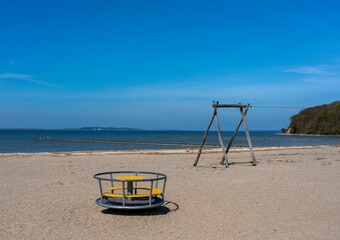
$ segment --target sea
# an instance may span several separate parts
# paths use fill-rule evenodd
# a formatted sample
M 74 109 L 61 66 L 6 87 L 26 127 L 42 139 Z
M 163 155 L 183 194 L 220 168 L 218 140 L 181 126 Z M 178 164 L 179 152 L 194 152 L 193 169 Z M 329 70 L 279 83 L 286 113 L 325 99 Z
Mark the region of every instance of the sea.
M 204 135 L 204 131 L 106 131 L 97 131 L 93 130 L 89 131 L 79 130 L 0 130 L 0 153 L 28 153 L 51 152 L 91 151 L 106 150 L 121 150 L 144 149 L 169 149 L 198 148 L 202 141 Z M 253 146 L 295 146 L 318 145 L 331 145 L 340 144 L 340 136 L 308 136 L 286 135 L 282 134 L 278 131 L 250 131 Z M 206 141 L 207 147 L 219 146 L 218 134 L 215 130 L 208 133 L 208 138 Z M 245 132 L 239 132 L 236 137 L 232 146 L 248 146 Z M 49 140 L 54 139 L 65 139 L 97 141 L 119 141 L 119 143 L 85 142 L 55 141 L 36 140 L 40 138 Z M 223 145 L 227 145 L 233 133 L 232 131 L 222 131 Z M 177 145 L 179 146 L 167 145 L 163 145 L 164 143 Z

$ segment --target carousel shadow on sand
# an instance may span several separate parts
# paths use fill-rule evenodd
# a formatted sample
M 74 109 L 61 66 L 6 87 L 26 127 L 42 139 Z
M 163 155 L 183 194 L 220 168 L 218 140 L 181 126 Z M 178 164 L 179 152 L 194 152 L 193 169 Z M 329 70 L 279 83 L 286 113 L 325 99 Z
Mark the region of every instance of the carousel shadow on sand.
M 165 201 L 163 205 L 159 207 L 148 209 L 126 210 L 112 209 L 108 209 L 102 210 L 102 213 L 107 214 L 117 215 L 136 216 L 146 216 L 161 215 L 165 215 L 169 213 L 177 211 L 179 209 L 179 205 L 173 202 L 169 201 Z

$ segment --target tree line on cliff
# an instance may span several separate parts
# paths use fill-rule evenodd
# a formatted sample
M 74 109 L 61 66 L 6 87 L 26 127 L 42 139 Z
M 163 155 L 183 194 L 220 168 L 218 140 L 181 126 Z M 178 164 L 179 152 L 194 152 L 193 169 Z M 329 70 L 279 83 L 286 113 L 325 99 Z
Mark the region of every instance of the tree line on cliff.
M 321 105 L 304 109 L 295 115 L 290 118 L 291 121 L 289 127 L 282 129 L 282 133 L 299 134 L 309 134 L 332 135 L 340 135 L 340 101 L 335 101 L 335 102 L 328 104 Z

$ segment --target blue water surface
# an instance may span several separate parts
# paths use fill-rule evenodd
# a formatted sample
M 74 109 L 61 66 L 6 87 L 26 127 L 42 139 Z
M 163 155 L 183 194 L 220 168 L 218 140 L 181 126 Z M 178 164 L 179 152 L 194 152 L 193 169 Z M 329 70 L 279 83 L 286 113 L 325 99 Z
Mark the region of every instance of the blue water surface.
M 51 141 L 36 141 L 35 137 L 67 139 L 98 140 L 124 141 L 166 143 L 200 144 L 205 131 L 94 131 L 72 130 L 0 130 L 0 153 L 13 153 L 18 152 L 23 153 L 46 152 L 92 151 L 97 150 L 120 150 L 143 149 L 167 149 L 190 148 L 196 148 L 191 146 L 169 146 L 147 145 L 125 144 L 103 143 L 67 142 Z M 278 131 L 250 131 L 253 146 L 294 146 L 317 145 L 327 145 L 340 144 L 340 136 L 305 136 L 283 135 Z M 232 146 L 248 146 L 245 132 L 239 132 Z M 208 133 L 208 135 L 211 139 L 207 139 L 206 144 L 218 145 L 219 143 L 216 130 Z M 223 131 L 222 135 L 225 146 L 234 132 L 228 131 Z

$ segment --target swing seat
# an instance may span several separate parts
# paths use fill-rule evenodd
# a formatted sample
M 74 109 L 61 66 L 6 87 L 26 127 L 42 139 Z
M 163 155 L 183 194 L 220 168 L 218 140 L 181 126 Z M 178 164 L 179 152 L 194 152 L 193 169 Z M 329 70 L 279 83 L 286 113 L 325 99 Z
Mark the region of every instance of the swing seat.
M 137 194 L 125 194 L 125 197 L 140 198 L 145 197 L 149 197 L 150 195 L 150 187 L 135 187 L 134 185 L 133 189 L 138 190 L 136 189 L 147 190 L 149 191 L 149 193 Z M 112 193 L 104 192 L 103 191 L 103 196 L 112 197 L 118 197 L 122 198 L 124 197 L 123 194 Z M 153 196 L 160 195 L 163 193 L 162 190 L 155 188 L 152 189 L 152 194 Z M 123 188 L 124 187 L 112 187 L 108 189 L 111 190 L 122 190 Z M 124 188 L 126 189 L 128 188 L 126 187 Z

